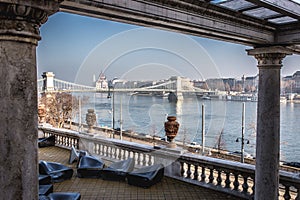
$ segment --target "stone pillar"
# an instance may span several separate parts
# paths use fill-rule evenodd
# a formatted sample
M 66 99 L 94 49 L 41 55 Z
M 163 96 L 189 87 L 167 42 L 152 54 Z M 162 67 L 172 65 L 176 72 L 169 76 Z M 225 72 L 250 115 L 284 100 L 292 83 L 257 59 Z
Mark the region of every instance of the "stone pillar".
M 254 56 L 258 61 L 259 75 L 258 96 L 257 119 L 256 157 L 255 186 L 255 199 L 273 200 L 278 199 L 279 177 L 280 130 L 280 73 L 283 58 L 290 53 L 287 49 L 279 46 L 274 47 L 256 48 L 257 49 L 248 50 L 248 55 Z
M 58 10 L 58 0 L 42 0 L 38 1 L 34 0 L 0 0 L 0 88 L 0 150 L 1 154 L 0 159 L 0 189 L 2 199 L 29 199 L 33 200 L 38 199 L 38 167 L 37 144 L 37 95 L 36 46 L 39 39 L 39 28 L 42 23 L 46 22 L 48 16 Z
M 43 80 L 44 78 L 43 85 L 43 91 L 46 92 L 50 92 L 54 90 L 54 78 L 55 76 L 53 72 L 45 72 L 42 74 Z

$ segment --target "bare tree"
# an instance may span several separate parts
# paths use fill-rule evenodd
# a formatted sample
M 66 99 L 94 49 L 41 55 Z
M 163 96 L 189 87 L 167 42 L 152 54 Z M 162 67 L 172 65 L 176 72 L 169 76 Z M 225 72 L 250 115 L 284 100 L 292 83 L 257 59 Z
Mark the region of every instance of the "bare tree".
M 46 113 L 45 117 L 45 121 L 55 127 L 62 128 L 67 122 L 72 120 L 75 114 L 78 109 L 78 98 L 74 96 L 73 96 L 69 93 L 51 93 L 46 94 L 43 94 L 40 98 L 38 103 L 44 105 Z

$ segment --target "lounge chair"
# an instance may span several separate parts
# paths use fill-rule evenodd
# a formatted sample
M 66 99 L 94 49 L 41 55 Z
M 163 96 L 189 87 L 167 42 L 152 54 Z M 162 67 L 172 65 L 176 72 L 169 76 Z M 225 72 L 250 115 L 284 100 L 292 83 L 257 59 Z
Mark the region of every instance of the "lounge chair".
M 151 187 L 153 185 L 161 181 L 164 175 L 164 166 L 161 164 L 157 164 L 155 165 L 149 166 L 138 169 L 132 172 L 128 173 L 127 178 L 127 180 L 128 184 L 145 188 Z
M 38 141 L 38 146 L 39 148 L 44 147 L 55 146 L 55 135 L 51 135 L 51 136 L 43 138 L 39 138 Z
M 51 177 L 51 181 L 54 182 L 61 182 L 68 179 L 72 179 L 71 178 L 73 174 L 73 169 L 59 163 L 53 162 L 40 161 L 39 164 L 39 173 L 43 175 L 48 175 Z
M 39 174 L 39 185 L 47 185 L 51 183 L 51 176 L 47 175 L 45 175 Z
M 78 162 L 83 155 L 84 156 L 88 155 L 88 153 L 87 152 L 82 150 L 78 151 L 76 150 L 74 146 L 73 145 L 70 151 L 69 162 L 69 164 L 73 164 L 76 160 Z M 77 162 L 77 167 L 78 165 L 78 164 Z
M 126 175 L 134 169 L 134 162 L 133 158 L 129 158 L 129 159 L 113 163 L 106 168 L 105 167 L 102 171 L 101 169 L 101 178 L 105 180 L 125 180 Z
M 79 157 L 79 154 L 73 145 L 71 148 L 69 159 L 69 164 L 71 164 L 76 161 L 78 161 Z
M 39 196 L 42 195 L 48 195 L 53 192 L 53 185 L 51 184 L 47 184 L 49 185 L 39 185 Z
M 82 178 L 99 178 L 100 176 L 100 172 L 104 167 L 105 166 L 103 161 L 92 156 L 86 155 L 87 156 L 82 156 L 79 161 L 79 163 L 77 169 L 77 177 Z
M 80 193 L 63 192 L 54 192 L 56 193 L 52 193 L 47 196 L 45 195 L 41 195 L 39 196 L 39 200 L 80 200 L 81 198 L 81 197 Z

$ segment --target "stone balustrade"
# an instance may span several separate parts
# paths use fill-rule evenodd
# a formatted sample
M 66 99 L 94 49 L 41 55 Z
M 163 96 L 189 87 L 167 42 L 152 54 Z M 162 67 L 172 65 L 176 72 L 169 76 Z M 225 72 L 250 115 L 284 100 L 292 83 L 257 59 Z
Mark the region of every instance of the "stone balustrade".
M 77 149 L 79 149 L 79 145 L 80 137 L 78 132 L 65 129 L 52 128 L 39 127 L 39 130 L 43 132 L 44 133 L 44 137 L 48 137 L 52 135 L 56 136 L 55 137 L 55 144 L 60 147 L 65 148 L 71 149 L 72 145 L 73 146 Z
M 156 163 L 162 163 L 166 166 L 165 175 L 177 179 L 204 187 L 219 191 L 247 199 L 254 199 L 255 166 L 248 164 L 208 157 L 186 152 L 176 149 L 174 150 L 166 148 L 154 149 L 153 146 L 114 139 L 108 139 L 104 137 L 96 136 L 89 134 L 80 134 L 75 131 L 60 129 L 39 127 L 39 129 L 44 132 L 45 136 L 56 135 L 56 145 L 68 149 L 73 145 L 75 148 L 88 151 L 90 154 L 101 157 L 105 160 L 112 161 L 123 160 L 129 158 L 134 158 L 136 166 L 147 166 Z M 300 179 L 299 174 L 284 171 L 280 171 L 280 185 L 279 187 L 280 199 L 288 200 L 291 199 L 300 200 Z

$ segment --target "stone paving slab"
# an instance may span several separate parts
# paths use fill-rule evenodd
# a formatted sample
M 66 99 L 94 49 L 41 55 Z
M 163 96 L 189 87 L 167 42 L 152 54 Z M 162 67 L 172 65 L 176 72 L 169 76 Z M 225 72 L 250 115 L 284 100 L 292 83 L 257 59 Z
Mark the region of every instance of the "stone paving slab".
M 77 178 L 76 175 L 76 164 L 70 165 L 68 163 L 69 155 L 69 151 L 58 147 L 47 147 L 45 148 L 39 148 L 39 159 L 48 161 L 61 163 L 74 169 L 74 174 L 71 180 L 67 180 L 63 182 L 54 184 L 54 192 L 80 192 L 83 200 L 96 200 L 107 199 L 111 200 L 118 199 L 137 199 L 170 200 L 183 199 L 193 200 L 197 199 L 206 200 L 238 200 L 239 198 L 228 195 L 227 194 L 204 188 L 167 177 L 164 177 L 161 182 L 147 189 L 129 185 L 124 181 L 111 181 L 99 179 Z

